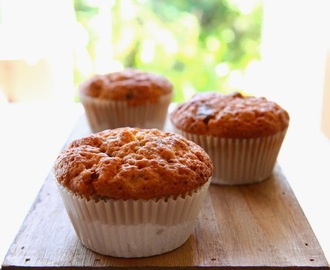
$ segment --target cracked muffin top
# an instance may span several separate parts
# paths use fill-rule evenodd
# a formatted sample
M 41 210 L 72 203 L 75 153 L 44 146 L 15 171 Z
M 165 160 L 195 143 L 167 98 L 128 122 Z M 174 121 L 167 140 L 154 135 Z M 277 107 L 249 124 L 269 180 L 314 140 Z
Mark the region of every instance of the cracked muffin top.
M 79 87 L 79 93 L 89 97 L 108 100 L 124 101 L 131 105 L 143 104 L 149 102 L 155 102 L 162 96 L 173 93 L 173 85 L 168 79 L 161 75 L 130 68 L 125 70 L 101 75 L 96 75 L 82 83 Z
M 143 129 L 126 127 L 109 130 L 105 130 L 73 141 L 59 154 L 54 164 L 53 171 L 58 182 L 75 193 L 88 198 L 99 199 L 157 199 L 172 196 L 184 195 L 198 188 L 208 181 L 212 174 L 213 166 L 208 154 L 198 145 L 175 133 L 161 131 L 157 129 Z
M 170 115 L 170 120 L 174 127 L 182 131 L 195 134 L 205 135 L 209 135 L 227 138 L 255 138 L 273 135 L 286 129 L 289 124 L 289 116 L 288 112 L 276 103 L 268 100 L 264 97 L 245 96 L 240 93 L 236 92 L 227 95 L 223 95 L 217 92 L 207 92 L 205 93 L 197 94 L 188 101 L 178 105 Z

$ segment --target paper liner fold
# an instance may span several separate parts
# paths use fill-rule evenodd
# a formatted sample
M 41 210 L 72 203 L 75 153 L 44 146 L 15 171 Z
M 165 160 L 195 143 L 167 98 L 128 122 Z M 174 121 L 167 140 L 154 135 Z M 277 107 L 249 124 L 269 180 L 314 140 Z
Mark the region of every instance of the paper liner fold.
M 274 135 L 265 137 L 244 139 L 236 138 L 221 138 L 214 136 L 199 135 L 188 133 L 178 129 L 175 129 L 175 131 L 190 140 L 200 145 L 209 155 L 213 163 L 214 167 L 212 183 L 217 184 L 224 184 L 228 185 L 245 184 L 253 183 L 261 181 L 271 176 L 276 163 L 279 152 L 287 130 L 285 130 Z
M 98 132 L 106 129 L 130 126 L 131 127 L 163 129 L 167 115 L 169 105 L 172 99 L 172 93 L 163 96 L 156 102 L 151 102 L 132 106 L 123 101 L 102 100 L 95 98 L 89 97 L 80 93 L 79 96 L 84 108 L 88 122 L 93 132 Z
M 181 197 L 156 200 L 101 200 L 97 202 L 83 198 L 73 193 L 59 184 L 58 187 L 66 209 L 77 235 L 83 244 L 88 248 L 100 254 L 118 257 L 146 257 L 161 254 L 175 249 L 185 243 L 191 234 L 203 201 L 207 192 L 211 179 L 197 190 L 184 197 Z

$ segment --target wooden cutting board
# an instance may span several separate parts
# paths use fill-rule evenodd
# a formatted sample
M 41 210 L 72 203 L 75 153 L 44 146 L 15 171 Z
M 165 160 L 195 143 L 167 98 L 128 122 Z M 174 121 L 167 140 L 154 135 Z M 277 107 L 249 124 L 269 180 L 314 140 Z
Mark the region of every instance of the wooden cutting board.
M 100 255 L 85 248 L 78 239 L 70 222 L 58 192 L 52 172 L 50 172 L 32 207 L 26 217 L 2 264 L 2 270 L 25 269 L 45 269 L 49 268 L 76 269 L 196 269 L 204 268 L 215 269 L 330 269 L 329 265 L 321 248 L 281 168 L 277 164 L 272 177 L 260 183 L 242 186 L 221 186 L 211 185 L 198 218 L 193 234 L 184 245 L 169 253 L 148 258 L 130 259 L 116 258 Z M 74 129 L 66 144 L 75 139 L 90 133 L 85 117 L 83 116 Z

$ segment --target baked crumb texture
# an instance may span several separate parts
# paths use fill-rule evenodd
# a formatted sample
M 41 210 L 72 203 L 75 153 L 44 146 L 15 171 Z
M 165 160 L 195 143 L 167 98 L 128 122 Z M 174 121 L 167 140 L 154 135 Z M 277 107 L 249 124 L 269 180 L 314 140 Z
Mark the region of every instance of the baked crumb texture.
M 208 181 L 212 174 L 213 165 L 209 157 L 201 147 L 178 134 L 170 132 L 164 132 L 157 129 L 117 128 L 96 133 L 74 141 L 65 149 L 61 152 L 54 164 L 54 173 L 58 182 L 75 193 L 88 198 L 107 199 L 158 199 L 164 197 L 181 195 L 194 190 Z
M 83 94 L 92 97 L 107 100 L 127 101 L 130 105 L 136 105 L 151 102 L 156 102 L 161 96 L 173 93 L 173 85 L 168 79 L 161 75 L 129 68 L 122 71 L 110 73 L 103 75 L 96 75 L 79 86 L 79 91 Z
M 205 92 L 207 93 L 198 94 L 194 96 L 188 101 L 178 105 L 170 115 L 170 120 L 175 127 L 186 132 L 203 135 L 209 135 L 227 138 L 254 138 L 267 136 L 275 134 L 284 130 L 289 126 L 289 116 L 288 112 L 276 103 L 268 100 L 264 97 L 245 96 L 237 92 L 225 95 L 215 92 Z

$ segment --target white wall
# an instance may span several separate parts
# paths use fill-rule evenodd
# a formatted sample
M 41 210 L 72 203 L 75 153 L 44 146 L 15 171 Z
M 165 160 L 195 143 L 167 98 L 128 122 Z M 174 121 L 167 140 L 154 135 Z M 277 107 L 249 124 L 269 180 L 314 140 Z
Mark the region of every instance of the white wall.
M 309 121 L 314 125 L 319 125 L 319 116 L 321 112 L 321 100 L 323 91 L 324 71 L 325 55 L 330 33 L 328 29 L 330 22 L 330 16 L 326 13 L 330 11 L 330 2 L 326 0 L 318 0 L 314 1 L 308 0 L 279 0 L 275 1 L 269 0 L 264 0 L 264 16 L 262 46 L 263 84 L 262 92 L 268 96 L 277 100 L 291 111 L 293 117 L 300 117 L 297 119 L 305 119 Z
M 326 0 L 286 0 L 264 0 L 264 16 L 262 54 L 262 64 L 258 94 L 266 96 L 274 100 L 287 109 L 291 117 L 288 133 L 280 153 L 279 161 L 306 215 L 329 260 L 330 257 L 330 213 L 329 209 L 330 201 L 330 168 L 330 142 L 321 131 L 322 105 L 325 77 L 330 75 L 325 73 L 326 54 L 329 47 L 330 33 L 329 29 L 330 23 L 330 1 Z
M 49 0 L 32 0 L 28 1 L 20 0 L 0 0 L 0 70 L 1 74 L 0 89 L 2 96 L 12 101 L 38 101 L 53 100 L 58 101 L 73 100 L 73 56 L 74 44 L 77 32 L 74 11 L 72 1 L 62 0 L 55 1 Z

